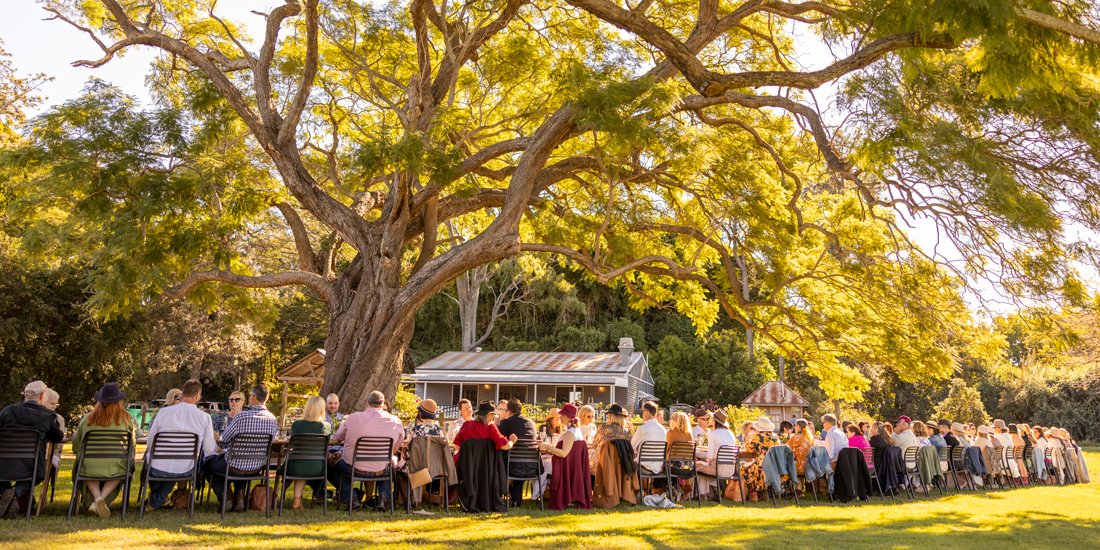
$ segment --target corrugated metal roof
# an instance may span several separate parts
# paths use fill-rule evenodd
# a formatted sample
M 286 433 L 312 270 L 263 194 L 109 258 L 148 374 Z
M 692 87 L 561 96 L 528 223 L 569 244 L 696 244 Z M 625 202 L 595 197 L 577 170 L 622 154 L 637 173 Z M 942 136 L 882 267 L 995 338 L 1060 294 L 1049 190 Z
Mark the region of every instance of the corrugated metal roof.
M 430 360 L 416 368 L 416 372 L 427 371 L 503 371 L 585 373 L 626 373 L 643 355 L 639 352 L 633 352 L 629 365 L 622 364 L 620 352 L 598 352 L 594 353 L 572 352 L 447 352 Z
M 472 384 L 495 383 L 525 385 L 530 384 L 548 384 L 567 385 L 571 384 L 586 385 L 619 385 L 616 377 L 609 374 L 601 375 L 577 376 L 574 372 L 572 376 L 561 373 L 532 373 L 520 371 L 506 372 L 498 372 L 462 371 L 449 373 L 439 372 L 413 374 L 409 377 L 416 382 L 441 383 L 459 383 Z M 626 385 L 625 379 L 619 379 L 623 381 L 622 386 Z
M 764 384 L 742 401 L 742 405 L 759 407 L 762 406 L 788 406 L 807 407 L 811 404 L 795 391 L 791 389 L 781 382 L 777 381 L 769 381 Z

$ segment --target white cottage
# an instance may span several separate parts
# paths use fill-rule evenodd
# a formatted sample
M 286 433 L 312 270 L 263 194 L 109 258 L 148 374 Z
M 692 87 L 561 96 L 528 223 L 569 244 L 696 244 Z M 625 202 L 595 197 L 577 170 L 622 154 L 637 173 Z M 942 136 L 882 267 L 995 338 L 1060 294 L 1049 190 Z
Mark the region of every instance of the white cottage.
M 416 392 L 421 398 L 434 400 L 441 404 L 455 404 L 463 397 L 477 403 L 482 401 L 517 398 L 526 403 L 540 403 L 551 399 L 558 402 L 618 403 L 632 410 L 643 400 L 653 398 L 653 381 L 645 355 L 634 350 L 632 338 L 621 338 L 618 352 L 447 352 L 417 367 L 410 378 L 415 382 Z

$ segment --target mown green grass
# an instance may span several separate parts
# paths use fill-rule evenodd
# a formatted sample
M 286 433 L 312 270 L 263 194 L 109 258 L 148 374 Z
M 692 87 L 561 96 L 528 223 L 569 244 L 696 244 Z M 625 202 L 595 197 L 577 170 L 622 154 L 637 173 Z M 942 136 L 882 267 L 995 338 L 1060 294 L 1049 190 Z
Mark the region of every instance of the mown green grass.
M 182 512 L 157 512 L 139 521 L 135 514 L 124 521 L 83 516 L 67 521 L 63 516 L 69 493 L 67 472 L 63 473 L 56 500 L 41 516 L 28 522 L 17 520 L 0 522 L 0 546 L 7 548 L 115 548 L 128 550 L 153 547 L 288 548 L 406 547 L 410 546 L 504 548 L 516 546 L 547 548 L 870 548 L 1059 548 L 1077 550 L 1100 547 L 1100 484 L 1029 488 L 998 492 L 880 502 L 877 498 L 867 504 L 783 504 L 775 508 L 765 503 L 744 505 L 690 504 L 683 510 L 620 509 L 612 511 L 541 512 L 529 509 L 505 515 L 468 515 L 457 513 L 429 518 L 396 514 L 357 512 L 353 518 L 333 509 L 323 518 L 319 509 L 265 519 L 260 512 L 231 514 L 223 523 L 215 513 L 198 513 L 192 521 Z M 1100 449 L 1091 449 L 1087 456 L 1091 472 L 1100 473 Z

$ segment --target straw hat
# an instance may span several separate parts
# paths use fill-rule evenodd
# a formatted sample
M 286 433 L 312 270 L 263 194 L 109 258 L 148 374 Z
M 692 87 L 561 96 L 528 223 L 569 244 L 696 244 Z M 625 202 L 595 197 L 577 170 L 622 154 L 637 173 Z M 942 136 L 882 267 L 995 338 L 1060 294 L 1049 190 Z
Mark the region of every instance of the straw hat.
M 977 427 L 977 433 L 984 435 L 988 435 L 992 433 L 992 428 L 988 426 L 983 425 Z
M 964 434 L 966 430 L 965 426 L 959 422 L 955 422 L 951 424 L 951 430 L 958 434 Z
M 418 402 L 418 409 L 422 417 L 428 419 L 435 419 L 438 408 L 437 402 L 429 398 Z
M 775 427 L 772 421 L 766 417 L 761 417 L 753 423 L 753 427 L 759 432 L 768 432 L 773 431 Z

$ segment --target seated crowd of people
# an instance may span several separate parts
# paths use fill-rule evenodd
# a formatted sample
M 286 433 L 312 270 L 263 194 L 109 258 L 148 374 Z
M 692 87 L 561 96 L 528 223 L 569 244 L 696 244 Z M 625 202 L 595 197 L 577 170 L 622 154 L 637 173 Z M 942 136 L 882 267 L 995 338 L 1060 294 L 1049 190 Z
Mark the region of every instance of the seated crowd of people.
M 230 452 L 237 442 L 264 436 L 269 443 L 280 436 L 324 436 L 317 445 L 327 444 L 323 458 L 282 460 L 272 472 L 291 478 L 281 490 L 292 490 L 290 510 L 302 510 L 305 486 L 309 486 L 316 504 L 332 496 L 340 506 L 383 508 L 402 496 L 408 506 L 428 502 L 449 505 L 456 500 L 468 511 L 498 511 L 505 506 L 520 506 L 526 493 L 553 509 L 611 507 L 625 501 L 636 505 L 645 493 L 644 505 L 671 506 L 685 498 L 760 500 L 790 478 L 790 492 L 800 495 L 821 472 L 832 472 L 845 449 L 860 449 L 869 468 L 883 470 L 890 457 L 915 458 L 925 446 L 941 460 L 940 449 L 975 448 L 988 465 L 971 472 L 978 484 L 998 475 L 1027 484 L 1030 476 L 1052 476 L 1061 483 L 1064 471 L 1078 481 L 1089 480 L 1080 448 L 1066 430 L 995 421 L 988 427 L 949 421 L 921 422 L 902 415 L 896 422 L 864 421 L 839 423 L 834 415 L 823 415 L 821 432 L 806 418 L 776 423 L 766 417 L 742 424 L 735 436 L 725 410 L 700 408 L 689 414 L 678 410 L 664 422 L 664 413 L 653 401 L 641 404 L 642 423 L 634 429 L 630 412 L 613 403 L 598 424 L 594 407 L 567 403 L 550 410 L 540 427 L 524 414 L 524 404 L 516 399 L 474 404 L 464 399 L 458 403 L 458 418 L 443 426 L 439 404 L 429 398 L 418 402 L 414 420 L 407 426 L 391 412 L 381 391 L 368 393 L 363 410 L 343 415 L 337 395 L 309 397 L 300 418 L 282 435 L 276 418 L 266 407 L 269 391 L 263 384 L 231 394 L 229 411 L 213 417 L 196 406 L 203 396 L 200 382 L 189 379 L 156 414 L 147 434 L 148 447 L 156 446 L 159 434 L 192 434 L 199 459 L 145 457 L 143 474 L 148 480 L 148 497 L 140 504 L 146 513 L 173 505 L 173 492 L 197 490 L 179 478 L 191 476 L 209 486 L 224 512 L 249 509 L 249 481 L 226 479 L 268 472 L 271 462 L 255 455 Z M 9 517 L 33 505 L 33 488 L 45 478 L 45 444 L 63 442 L 65 421 L 55 412 L 59 396 L 38 380 L 25 386 L 24 401 L 0 410 L 0 429 L 33 429 L 43 434 L 39 463 L 0 459 L 0 469 L 34 481 L 0 482 L 0 514 Z M 77 457 L 82 477 L 106 479 L 84 481 L 78 489 L 89 513 L 108 518 L 131 460 Z M 108 382 L 95 395 L 95 406 L 78 424 L 70 447 L 79 455 L 82 442 L 95 432 L 128 433 L 136 443 L 133 423 L 118 385 Z M 360 442 L 380 441 L 389 448 L 365 458 Z M 353 477 L 372 477 L 371 483 L 355 483 Z

